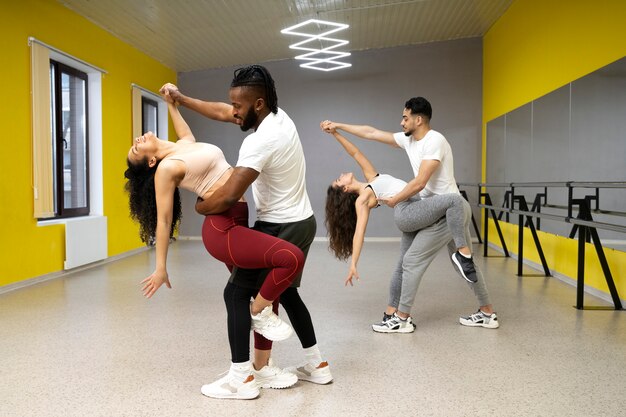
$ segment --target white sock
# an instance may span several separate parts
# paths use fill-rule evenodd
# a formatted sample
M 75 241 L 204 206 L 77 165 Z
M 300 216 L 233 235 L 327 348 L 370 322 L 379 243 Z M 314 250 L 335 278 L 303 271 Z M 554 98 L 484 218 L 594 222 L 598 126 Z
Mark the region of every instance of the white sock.
M 308 362 L 315 367 L 316 367 L 323 361 L 321 355 L 321 354 L 317 345 L 314 345 L 310 347 L 305 349 L 304 348 L 305 357 L 307 361 Z
M 231 363 L 230 371 L 238 380 L 244 381 L 252 372 L 252 366 L 251 361 L 248 361 L 240 363 Z
M 466 255 L 464 254 L 459 251 L 459 254 L 463 256 L 468 259 L 471 259 L 472 257 L 471 253 L 470 255 Z

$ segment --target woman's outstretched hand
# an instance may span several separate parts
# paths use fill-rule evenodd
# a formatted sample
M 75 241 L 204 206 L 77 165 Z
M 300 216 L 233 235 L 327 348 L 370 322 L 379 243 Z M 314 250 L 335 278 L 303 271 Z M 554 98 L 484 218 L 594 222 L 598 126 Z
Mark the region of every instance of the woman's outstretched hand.
M 161 271 L 155 270 L 150 276 L 141 281 L 141 284 L 145 284 L 142 289 L 143 295 L 147 298 L 151 298 L 161 285 L 165 284 L 167 288 L 171 289 L 171 285 L 169 281 L 168 275 L 166 271 Z
M 353 278 L 359 281 L 360 279 L 356 266 L 351 266 L 347 277 L 344 284 L 346 287 L 348 284 L 353 287 Z

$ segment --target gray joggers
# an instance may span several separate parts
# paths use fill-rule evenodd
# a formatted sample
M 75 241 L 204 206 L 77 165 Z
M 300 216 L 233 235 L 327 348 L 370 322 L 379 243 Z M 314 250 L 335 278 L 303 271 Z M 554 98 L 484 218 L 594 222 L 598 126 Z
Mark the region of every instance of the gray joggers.
M 453 240 L 446 219 L 440 219 L 416 232 L 402 232 L 400 256 L 390 282 L 389 306 L 395 307 L 401 312 L 410 313 L 422 276 L 441 248 L 447 244 L 449 256 L 457 250 L 457 244 Z M 424 221 L 418 206 L 418 210 L 414 210 L 410 207 L 405 207 L 401 210 L 396 210 L 396 223 L 400 222 L 405 230 L 409 230 L 411 224 L 415 225 L 422 224 Z M 477 283 L 469 284 L 476 296 L 480 306 L 491 304 L 483 275 L 475 264 L 477 279 Z M 465 242 L 471 242 L 469 227 L 471 219 L 471 209 L 468 203 L 463 199 L 463 234 Z M 440 195 L 417 201 L 408 200 L 406 206 L 413 204 L 418 204 L 436 197 L 443 197 L 447 195 Z M 430 210 L 425 214 L 432 217 L 435 210 Z

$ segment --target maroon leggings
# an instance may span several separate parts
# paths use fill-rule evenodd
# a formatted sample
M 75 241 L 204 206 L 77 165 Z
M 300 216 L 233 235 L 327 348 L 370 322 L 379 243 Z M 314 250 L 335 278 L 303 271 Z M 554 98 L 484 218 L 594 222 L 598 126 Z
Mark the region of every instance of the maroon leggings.
M 248 228 L 248 207 L 246 202 L 238 202 L 225 212 L 215 215 L 209 215 L 205 218 L 202 229 L 202 236 L 205 247 L 212 256 L 225 264 L 231 271 L 234 266 L 246 269 L 256 269 L 271 268 L 258 293 L 267 300 L 277 300 L 282 292 L 290 286 L 293 280 L 303 270 L 305 258 L 301 249 L 291 243 L 264 233 Z

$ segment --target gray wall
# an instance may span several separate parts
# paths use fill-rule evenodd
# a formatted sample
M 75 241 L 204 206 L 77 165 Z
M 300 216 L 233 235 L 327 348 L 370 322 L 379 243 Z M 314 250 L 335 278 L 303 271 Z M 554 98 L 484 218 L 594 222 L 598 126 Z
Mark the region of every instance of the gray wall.
M 626 181 L 626 57 L 613 63 L 487 123 L 487 183 L 527 182 L 606 181 Z M 623 212 L 626 205 L 626 189 L 602 189 L 600 193 L 600 209 Z M 571 230 L 571 224 L 545 220 L 541 224 L 542 230 L 568 237 Z M 567 188 L 548 188 L 548 204 L 567 205 Z M 594 214 L 594 220 L 626 226 L 626 216 Z M 532 188 L 516 189 L 516 194 L 524 194 L 532 204 L 535 195 L 544 189 Z M 489 188 L 494 204 L 502 206 L 504 189 Z M 623 241 L 624 234 L 597 229 L 601 237 Z M 578 198 L 594 193 L 594 189 L 576 189 L 574 197 Z M 544 208 L 543 212 L 564 216 L 568 213 L 562 209 Z
M 291 60 L 264 63 L 275 79 L 280 107 L 286 111 L 297 125 L 307 161 L 307 188 L 318 223 L 317 236 L 327 236 L 323 223 L 325 194 L 328 184 L 342 172 L 353 171 L 361 176 L 357 165 L 346 155 L 331 136 L 323 133 L 319 128 L 320 121 L 327 119 L 357 124 L 369 124 L 384 130 L 399 131 L 404 102 L 412 96 L 425 96 L 433 106 L 432 128 L 443 133 L 451 144 L 454 153 L 456 179 L 460 182 L 480 182 L 482 87 L 482 41 L 478 38 L 353 53 L 349 58 L 352 68 L 327 73 L 299 68 L 297 61 Z M 236 125 L 213 122 L 183 108 L 183 114 L 198 140 L 211 142 L 222 148 L 229 163 L 236 164 L 240 142 L 246 135 Z M 187 95 L 206 100 L 228 102 L 228 89 L 234 67 L 178 74 L 179 88 Z M 403 151 L 376 143 L 358 140 L 357 144 L 378 170 L 408 180 L 413 176 L 407 156 Z M 400 235 L 393 223 L 391 208 L 381 207 L 372 213 L 367 233 L 368 237 L 395 237 Z M 183 192 L 183 220 L 180 231 L 181 236 L 196 236 L 200 234 L 202 219 L 194 210 L 195 195 Z M 251 209 L 251 220 L 254 219 L 254 207 L 249 192 L 247 196 Z

